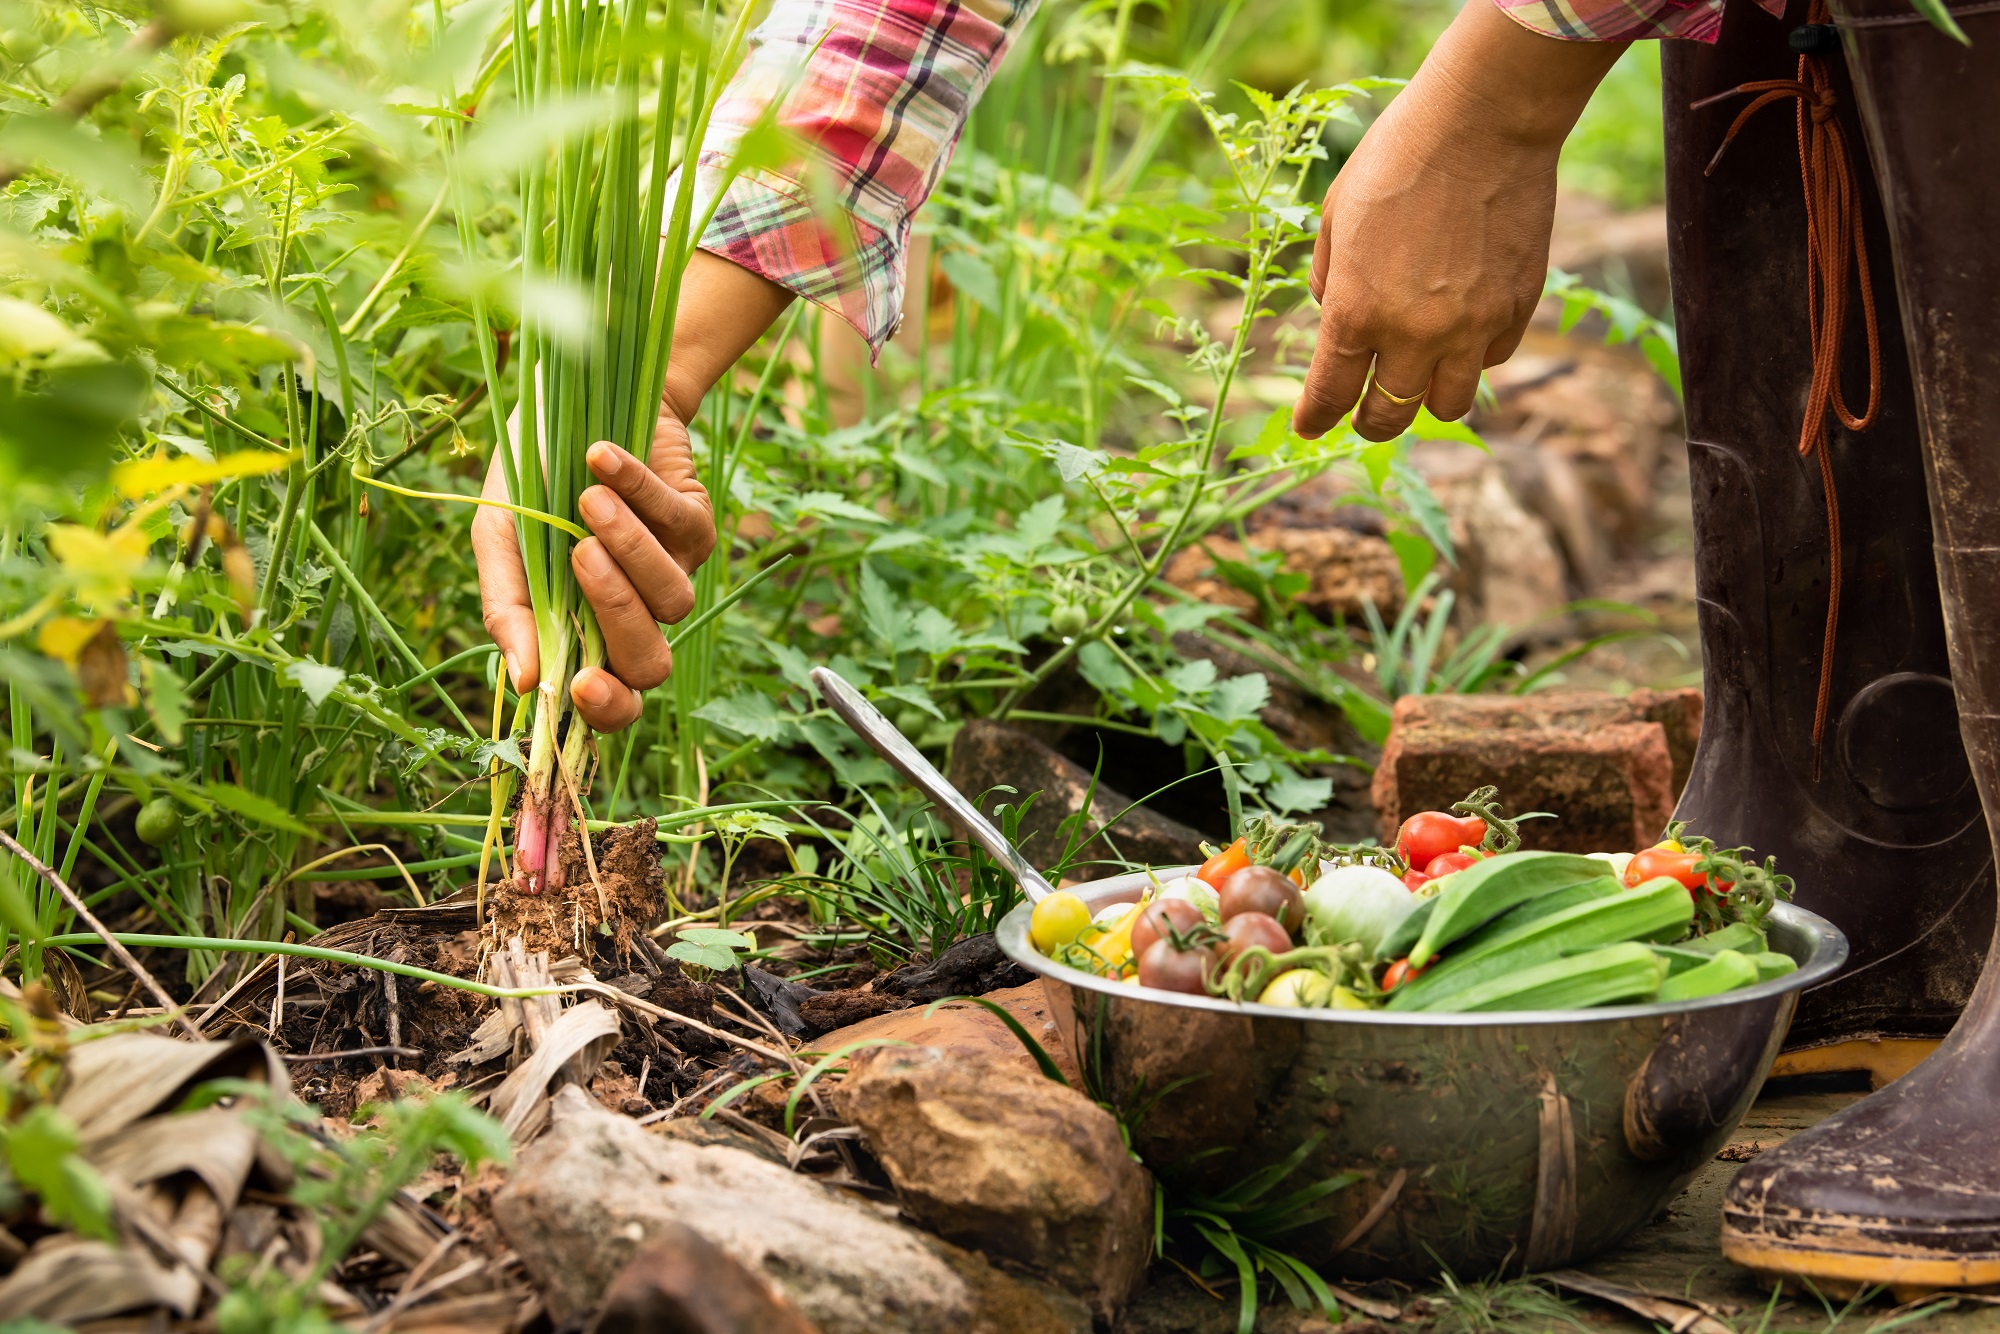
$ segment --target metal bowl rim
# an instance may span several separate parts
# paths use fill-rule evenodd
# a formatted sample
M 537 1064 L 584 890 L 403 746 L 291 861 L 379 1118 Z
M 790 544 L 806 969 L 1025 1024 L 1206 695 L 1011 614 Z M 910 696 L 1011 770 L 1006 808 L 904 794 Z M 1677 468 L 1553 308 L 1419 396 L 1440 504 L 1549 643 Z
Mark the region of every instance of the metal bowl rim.
M 1811 953 L 1794 972 L 1747 988 L 1681 1002 L 1612 1006 L 1575 1010 L 1494 1011 L 1433 1013 L 1289 1008 L 1139 988 L 1057 963 L 1038 952 L 1027 939 L 1032 904 L 1025 901 L 1009 912 L 996 929 L 996 938 L 1006 955 L 1031 971 L 1076 988 L 1130 1000 L 1262 1018 L 1318 1022 L 1427 1027 L 1464 1027 L 1535 1024 L 1617 1023 L 1741 1005 L 1782 996 L 1826 980 L 1844 966 L 1850 949 L 1845 935 L 1827 919 L 1787 902 L 1775 904 L 1771 917 L 1804 934 L 1811 944 Z M 1117 895 L 1136 890 L 1155 874 L 1164 880 L 1194 872 L 1193 865 L 1137 871 L 1068 887 L 1095 910 Z

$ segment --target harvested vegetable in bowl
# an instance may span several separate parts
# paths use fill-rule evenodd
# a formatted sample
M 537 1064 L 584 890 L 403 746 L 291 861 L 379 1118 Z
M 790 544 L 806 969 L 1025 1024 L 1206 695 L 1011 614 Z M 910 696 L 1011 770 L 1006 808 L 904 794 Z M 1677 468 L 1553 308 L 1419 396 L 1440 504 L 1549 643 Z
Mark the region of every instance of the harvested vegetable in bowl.
M 1674 823 L 1658 845 L 1635 854 L 1520 851 L 1517 822 L 1501 812 L 1494 788 L 1483 788 L 1448 812 L 1422 812 L 1405 822 L 1393 847 L 1323 848 L 1311 828 L 1257 820 L 1191 875 L 1155 881 L 1135 904 L 1106 909 L 1094 920 L 1082 898 L 1063 890 L 1034 909 L 1030 933 L 1037 949 L 1057 962 L 1140 987 L 1292 1008 L 1382 1009 L 1405 1012 L 1567 1010 L 1603 1005 L 1688 1001 L 1756 984 L 1795 970 L 1791 956 L 1771 950 L 1762 925 L 1773 904 L 1791 896 L 1791 881 L 1744 849 L 1721 849 Z

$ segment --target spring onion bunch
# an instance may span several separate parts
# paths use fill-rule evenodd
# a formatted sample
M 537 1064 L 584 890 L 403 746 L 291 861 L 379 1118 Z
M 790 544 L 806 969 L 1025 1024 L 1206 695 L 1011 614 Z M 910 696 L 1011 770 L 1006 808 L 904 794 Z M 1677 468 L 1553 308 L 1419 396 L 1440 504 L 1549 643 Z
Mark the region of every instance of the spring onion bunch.
M 682 273 L 707 218 L 695 218 L 694 171 L 673 172 L 676 144 L 689 159 L 702 139 L 726 73 L 742 47 L 749 5 L 719 45 L 714 40 L 714 0 L 691 22 L 675 0 L 655 22 L 646 0 L 514 0 L 515 93 L 530 116 L 553 115 L 609 93 L 609 111 L 523 166 L 521 181 L 524 291 L 560 287 L 588 299 L 590 339 L 563 338 L 526 310 L 516 338 L 516 438 L 501 453 L 537 626 L 540 667 L 525 786 L 516 822 L 516 875 L 529 893 L 563 888 L 558 850 L 589 787 L 595 755 L 590 729 L 574 713 L 569 690 L 576 671 L 605 661 L 602 635 L 570 569 L 578 537 L 577 498 L 592 482 L 584 452 L 598 439 L 613 442 L 644 461 L 652 441 L 670 353 Z M 482 349 L 490 385 L 499 378 L 491 346 Z M 654 104 L 650 128 L 641 111 L 646 101 Z

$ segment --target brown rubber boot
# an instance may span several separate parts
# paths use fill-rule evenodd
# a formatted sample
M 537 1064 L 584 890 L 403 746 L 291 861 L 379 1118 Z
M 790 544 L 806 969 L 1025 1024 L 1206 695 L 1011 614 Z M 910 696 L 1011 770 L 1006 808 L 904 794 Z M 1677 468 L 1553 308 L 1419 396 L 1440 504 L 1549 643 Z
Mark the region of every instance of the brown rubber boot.
M 1908 0 L 1832 0 L 1867 131 L 1867 145 L 1887 200 L 1901 310 L 1917 384 L 1938 570 L 1961 728 L 1989 826 L 2000 831 L 2000 445 L 1992 437 L 2000 412 L 2000 172 L 2000 8 L 1988 3 L 1955 5 L 1973 46 L 1961 48 L 1911 12 Z M 1751 1162 L 1730 1185 L 1724 1204 L 1723 1251 L 1738 1263 L 1840 1292 L 1882 1283 L 1906 1297 L 1925 1290 L 2000 1283 L 2000 964 L 1985 973 L 1960 1021 L 1936 1053 L 1906 1077 Z M 1907 863 L 1900 886 L 1915 893 L 1933 876 L 1931 860 L 1920 855 Z M 1921 965 L 1912 958 L 1896 971 L 1916 979 Z
M 1881 408 L 1872 429 L 1850 433 L 1828 413 L 1829 444 L 1841 507 L 1843 586 L 1818 776 L 1813 737 L 1830 576 L 1827 510 L 1818 463 L 1798 450 L 1811 370 L 1803 193 L 1792 101 L 1757 112 L 1707 175 L 1703 174 L 1749 95 L 1689 107 L 1752 80 L 1794 78 L 1798 58 L 1787 38 L 1806 18 L 1804 0 L 1782 22 L 1752 3 L 1729 4 L 1718 44 L 1664 44 L 1670 261 L 1686 391 L 1706 701 L 1702 740 L 1677 815 L 1724 846 L 1749 845 L 1797 879 L 1799 904 L 1832 919 L 1847 935 L 1854 954 L 1846 972 L 1804 995 L 1788 1041 L 1795 1069 L 1872 1067 L 1879 1085 L 1920 1059 L 1951 1026 L 1972 992 L 1995 920 L 1991 850 L 1963 750 L 1951 688 L 1908 362 L 1889 289 L 1890 245 L 1841 58 L 1829 61 L 1863 206 L 1865 238 L 1880 304 Z M 1840 378 L 1858 414 L 1870 380 L 1859 304 L 1848 312 Z

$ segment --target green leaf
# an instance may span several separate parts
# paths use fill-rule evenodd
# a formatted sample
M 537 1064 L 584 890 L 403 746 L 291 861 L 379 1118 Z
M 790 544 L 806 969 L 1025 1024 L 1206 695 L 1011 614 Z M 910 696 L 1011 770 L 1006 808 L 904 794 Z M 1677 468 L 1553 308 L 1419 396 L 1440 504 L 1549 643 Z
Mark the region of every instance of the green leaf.
M 1265 800 L 1278 812 L 1311 812 L 1325 809 L 1331 801 L 1331 780 L 1327 778 L 1307 778 L 1294 774 L 1286 774 L 1264 788 Z
M 1121 695 L 1130 691 L 1134 683 L 1132 676 L 1106 645 L 1099 641 L 1092 641 L 1082 646 L 1077 657 L 1079 671 L 1090 684 L 1106 694 Z
M 914 615 L 898 598 L 871 565 L 863 563 L 860 577 L 860 596 L 864 619 L 870 630 L 892 652 L 899 652 L 910 645 Z
M 125 362 L 104 361 L 56 368 L 25 384 L 13 377 L 0 378 L 0 480 L 9 474 L 57 479 L 90 479 L 102 473 L 110 462 L 110 447 L 121 429 L 135 417 L 148 399 L 150 380 L 141 368 Z
M 1392 529 L 1385 536 L 1398 560 L 1406 589 L 1414 589 L 1437 563 L 1437 551 L 1430 542 L 1418 534 Z
M 145 688 L 145 700 L 148 712 L 159 731 L 161 739 L 170 745 L 179 745 L 182 738 L 182 729 L 187 713 L 187 698 L 179 675 L 168 664 L 141 656 L 140 661 L 142 682 Z
M 939 257 L 938 264 L 950 283 L 976 305 L 996 314 L 1001 310 L 1002 298 L 999 281 L 992 268 L 981 257 L 964 250 L 952 250 Z
M 302 658 L 287 664 L 283 672 L 284 677 L 299 685 L 313 705 L 319 706 L 344 682 L 347 673 L 340 669 Z
M 311 831 L 293 816 L 268 798 L 229 782 L 214 781 L 202 784 L 202 793 L 217 805 L 255 823 L 302 836 L 310 836 Z
M 693 711 L 693 716 L 739 736 L 771 741 L 785 734 L 793 720 L 793 715 L 783 710 L 768 696 L 756 691 L 742 691 L 732 695 L 710 701 Z
M 1255 718 L 1269 700 L 1270 689 L 1268 678 L 1261 674 L 1253 672 L 1227 679 L 1216 685 L 1207 702 L 1209 713 L 1220 720 L 1233 722 Z
M 111 1194 L 104 1182 L 79 1154 L 79 1141 L 75 1125 L 53 1105 L 42 1103 L 31 1108 L 6 1130 L 7 1163 L 16 1181 L 36 1194 L 54 1223 L 109 1242 L 116 1236 L 111 1223 Z
M 919 685 L 894 685 L 884 688 L 883 693 L 920 709 L 941 721 L 948 721 L 945 715 L 932 700 L 928 693 Z

